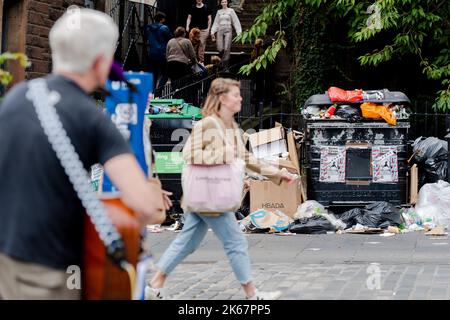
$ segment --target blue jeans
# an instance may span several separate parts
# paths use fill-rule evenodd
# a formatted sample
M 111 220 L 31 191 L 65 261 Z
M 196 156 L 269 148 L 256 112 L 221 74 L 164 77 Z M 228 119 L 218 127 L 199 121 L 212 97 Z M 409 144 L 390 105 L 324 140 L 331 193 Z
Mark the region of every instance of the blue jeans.
M 157 265 L 158 269 L 166 274 L 170 274 L 177 265 L 185 258 L 196 250 L 205 236 L 209 227 L 212 229 L 221 242 L 223 246 L 237 279 L 242 284 L 246 284 L 252 281 L 251 266 L 250 259 L 248 253 L 248 245 L 247 240 L 239 228 L 234 213 L 228 212 L 216 217 L 212 216 L 207 216 L 196 213 L 185 213 L 186 219 L 182 230 L 162 256 Z

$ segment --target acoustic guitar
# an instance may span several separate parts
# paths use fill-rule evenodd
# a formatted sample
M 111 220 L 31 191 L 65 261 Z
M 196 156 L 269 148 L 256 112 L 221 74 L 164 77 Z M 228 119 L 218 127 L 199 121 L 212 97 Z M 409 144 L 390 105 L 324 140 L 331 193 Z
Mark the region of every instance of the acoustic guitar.
M 106 249 L 88 215 L 84 216 L 83 263 L 83 276 L 82 291 L 83 299 L 90 300 L 128 300 L 132 299 L 132 283 L 128 273 L 116 264 L 112 262 L 107 255 Z M 109 217 L 124 241 L 126 249 L 127 261 L 136 268 L 141 248 L 141 242 L 140 225 L 135 213 L 126 206 L 117 195 L 101 194 L 100 199 L 105 206 Z

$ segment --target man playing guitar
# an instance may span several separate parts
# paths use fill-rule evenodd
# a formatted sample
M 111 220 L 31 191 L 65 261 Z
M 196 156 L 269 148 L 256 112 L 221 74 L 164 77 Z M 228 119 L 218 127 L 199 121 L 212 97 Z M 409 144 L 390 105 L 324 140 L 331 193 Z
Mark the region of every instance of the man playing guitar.
M 68 267 L 82 265 L 83 224 L 84 210 L 71 183 L 41 127 L 31 101 L 25 97 L 28 89 L 26 81 L 12 88 L 4 98 L 0 110 L 0 299 L 80 299 L 81 290 L 71 290 L 67 287 Z M 77 9 L 66 12 L 51 29 L 49 38 L 52 51 L 53 73 L 44 78 L 50 91 L 57 92 L 56 111 L 85 169 L 89 169 L 93 164 L 101 163 L 112 182 L 121 192 L 123 202 L 136 213 L 141 224 L 156 224 L 164 221 L 166 214 L 155 205 L 155 195 L 149 186 L 147 178 L 137 162 L 129 146 L 108 116 L 99 109 L 89 95 L 99 87 L 104 86 L 109 74 L 117 41 L 119 36 L 118 28 L 110 17 L 103 13 L 87 9 Z M 171 207 L 167 192 L 163 197 L 166 209 Z

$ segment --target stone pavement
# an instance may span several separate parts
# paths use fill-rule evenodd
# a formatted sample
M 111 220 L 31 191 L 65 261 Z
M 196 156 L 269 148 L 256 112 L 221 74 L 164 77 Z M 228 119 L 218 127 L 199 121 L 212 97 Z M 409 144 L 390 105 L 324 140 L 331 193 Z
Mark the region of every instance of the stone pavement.
M 252 262 L 255 283 L 260 290 L 281 290 L 283 294 L 282 299 L 402 299 L 450 299 L 450 253 L 448 236 L 440 237 L 429 237 L 419 232 L 386 237 L 376 235 L 302 235 L 284 236 L 264 234 L 255 234 L 247 235 Z M 203 299 L 232 300 L 243 299 L 244 295 L 232 272 L 220 243 L 212 232 L 208 232 L 199 249 L 178 266 L 170 276 L 167 285 L 168 293 L 175 299 Z M 153 253 L 158 259 L 177 233 L 169 231 L 149 234 Z

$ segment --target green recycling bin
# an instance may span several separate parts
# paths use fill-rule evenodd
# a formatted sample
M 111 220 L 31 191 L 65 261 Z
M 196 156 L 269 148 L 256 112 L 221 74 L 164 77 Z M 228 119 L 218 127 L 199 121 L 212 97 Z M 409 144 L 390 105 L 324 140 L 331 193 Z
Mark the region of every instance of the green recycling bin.
M 183 213 L 179 203 L 182 196 L 181 173 L 185 164 L 182 155 L 182 150 L 191 132 L 195 122 L 202 119 L 201 109 L 186 103 L 181 99 L 156 99 L 151 102 L 149 110 L 151 113 L 145 114 L 152 122 L 150 129 L 150 138 L 155 155 L 155 172 L 157 172 L 164 189 L 173 193 L 171 198 L 174 204 L 172 208 L 169 212 L 169 218 L 174 219 Z

